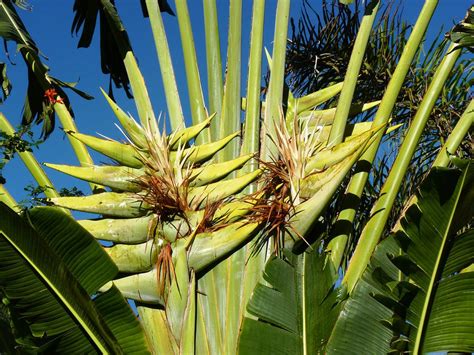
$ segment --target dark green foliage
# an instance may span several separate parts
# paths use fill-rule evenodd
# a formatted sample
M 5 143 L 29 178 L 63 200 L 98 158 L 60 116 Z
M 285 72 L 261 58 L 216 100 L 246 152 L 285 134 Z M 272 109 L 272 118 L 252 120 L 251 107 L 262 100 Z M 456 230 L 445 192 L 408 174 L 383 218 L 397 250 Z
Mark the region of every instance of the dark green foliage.
M 469 9 L 465 18 L 462 22 L 456 25 L 451 32 L 450 37 L 452 41 L 458 43 L 462 46 L 469 49 L 472 52 L 474 52 L 474 6 Z
M 36 206 L 43 206 L 47 204 L 47 200 L 44 194 L 46 188 L 37 185 L 29 184 L 23 189 L 26 191 L 27 195 L 25 199 L 19 202 L 19 206 L 23 209 L 28 209 L 32 208 Z M 84 196 L 84 194 L 81 190 L 74 186 L 72 188 L 68 188 L 64 187 L 59 190 L 59 196 Z
M 74 3 L 73 10 L 75 14 L 70 32 L 77 34 L 83 29 L 78 43 L 78 47 L 89 48 L 95 31 L 97 19 L 99 16 L 100 36 L 100 47 L 101 69 L 104 74 L 110 74 L 110 84 L 114 83 L 117 88 L 123 88 L 129 98 L 131 98 L 130 85 L 127 73 L 123 61 L 126 49 L 120 48 L 115 37 L 123 34 L 118 34 L 119 31 L 124 31 L 123 26 L 115 27 L 116 23 L 110 18 L 113 16 L 118 16 L 115 7 L 115 1 L 109 1 L 109 12 L 101 5 L 100 1 L 76 0 Z M 127 47 L 132 48 L 130 43 L 125 33 L 124 38 L 125 38 Z M 112 93 L 111 86 L 108 92 Z
M 273 257 L 267 262 L 263 278 L 268 284 L 258 284 L 247 306 L 247 311 L 258 319 L 245 318 L 239 343 L 239 353 L 244 354 L 283 354 L 324 353 L 326 342 L 330 334 L 339 310 L 339 302 L 333 288 L 337 278 L 331 263 L 326 260 L 324 252 L 315 244 L 313 249 L 298 255 L 287 252 L 284 259 Z
M 131 98 L 130 84 L 126 70 L 123 61 L 126 52 L 131 50 L 131 45 L 126 32 L 117 13 L 115 5 L 115 0 L 110 0 L 103 2 L 96 0 L 75 0 L 73 10 L 75 14 L 71 28 L 71 32 L 77 34 L 81 32 L 78 44 L 78 48 L 88 48 L 92 41 L 96 27 L 97 18 L 99 18 L 100 38 L 100 48 L 101 68 L 103 73 L 110 75 L 109 95 L 113 98 L 112 89 L 112 83 L 118 88 L 123 88 L 128 97 Z M 161 12 L 167 12 L 172 15 L 174 14 L 166 0 L 159 0 L 159 4 Z M 148 16 L 146 9 L 145 2 L 141 0 L 141 5 L 144 16 Z
M 55 124 L 55 112 L 53 107 L 56 102 L 64 103 L 73 117 L 74 115 L 69 99 L 63 88 L 69 89 L 85 99 L 90 100 L 94 98 L 79 89 L 75 88 L 76 83 L 68 83 L 53 77 L 48 73 L 49 69 L 41 60 L 37 54 L 28 49 L 23 49 L 29 53 L 22 52 L 25 58 L 27 55 L 33 58 L 33 65 L 28 66 L 28 84 L 27 93 L 23 110 L 22 125 L 28 126 L 35 122 L 38 124 L 42 123 L 42 137 L 47 138 L 53 132 Z M 44 81 L 47 75 L 48 80 Z M 46 84 L 48 89 L 44 89 Z M 56 99 L 59 95 L 60 99 Z
M 20 152 L 28 151 L 32 151 L 32 148 L 38 146 L 42 141 L 33 141 L 33 134 L 28 128 L 20 130 L 12 136 L 9 135 L 4 132 L 0 131 L 0 153 L 2 156 L 0 160 L 0 183 L 3 184 L 6 182 L 2 175 L 2 170 L 6 163 L 14 157 L 15 153 Z M 23 138 L 25 135 L 27 138 Z
M 28 126 L 34 122 L 43 124 L 42 131 L 42 137 L 47 138 L 50 133 L 54 130 L 55 118 L 55 114 L 53 108 L 54 100 L 51 100 L 52 97 L 56 98 L 58 94 L 62 102 L 66 105 L 73 115 L 70 105 L 68 96 L 64 92 L 63 88 L 71 89 L 85 99 L 92 99 L 92 97 L 81 91 L 75 88 L 73 83 L 67 83 L 53 77 L 48 74 L 49 69 L 41 60 L 39 56 L 39 51 L 34 41 L 31 37 L 11 1 L 2 1 L 0 4 L 0 36 L 6 41 L 13 41 L 17 43 L 17 48 L 21 53 L 27 64 L 28 70 L 28 86 L 23 109 L 22 122 L 23 126 Z M 1 79 L 3 99 L 7 97 L 11 89 L 11 84 L 6 76 L 6 67 L 4 63 L 1 63 Z M 28 4 L 24 1 L 15 1 L 14 3 L 24 9 L 28 9 Z M 48 97 L 48 92 L 51 93 Z
M 10 0 L 6 0 L 1 2 L 0 7 L 0 36 L 6 41 L 10 40 L 22 45 L 26 46 L 36 51 L 38 50 L 34 41 L 29 34 L 26 28 L 18 14 L 15 8 Z
M 3 293 L 3 302 L 15 312 L 17 317 L 26 323 L 36 344 L 47 346 L 50 353 L 88 353 L 97 351 L 95 346 L 99 343 L 111 353 L 147 352 L 146 342 L 140 326 L 128 305 L 114 287 L 104 293 L 97 295 L 98 289 L 116 275 L 117 268 L 94 238 L 70 217 L 58 209 L 47 207 L 34 208 L 22 218 L 3 204 L 0 204 L 0 288 Z
M 416 340 L 420 341 L 419 353 L 443 352 L 447 351 L 470 352 L 474 351 L 474 319 L 472 315 L 472 305 L 474 301 L 474 273 L 463 269 L 472 265 L 474 252 L 474 232 L 463 227 L 474 217 L 473 198 L 474 170 L 471 163 L 465 162 L 462 169 L 433 169 L 419 190 L 418 201 L 408 208 L 402 221 L 402 229 L 379 244 L 369 266 L 344 306 L 344 310 L 337 322 L 328 349 L 331 353 L 399 353 L 413 350 Z

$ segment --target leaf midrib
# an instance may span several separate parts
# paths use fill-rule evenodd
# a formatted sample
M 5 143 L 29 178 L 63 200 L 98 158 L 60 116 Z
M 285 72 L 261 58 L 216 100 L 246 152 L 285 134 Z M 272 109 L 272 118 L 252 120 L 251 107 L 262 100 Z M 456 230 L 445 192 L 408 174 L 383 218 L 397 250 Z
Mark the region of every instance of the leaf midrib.
M 88 327 L 82 316 L 78 314 L 74 306 L 64 297 L 60 291 L 54 284 L 50 279 L 41 269 L 37 267 L 33 260 L 24 252 L 22 250 L 11 238 L 9 238 L 7 233 L 0 233 L 4 238 L 11 246 L 14 249 L 20 254 L 30 267 L 34 269 L 37 274 L 40 275 L 42 280 L 47 284 L 49 289 L 58 297 L 68 310 L 81 325 L 83 329 L 102 353 L 108 353 L 108 349 L 104 345 L 102 341 L 96 336 L 90 327 Z
M 28 45 L 28 41 L 24 36 L 21 30 L 18 26 L 17 24 L 12 17 L 9 11 L 9 10 L 1 0 L 0 5 L 1 7 L 10 21 L 21 39 L 25 45 Z

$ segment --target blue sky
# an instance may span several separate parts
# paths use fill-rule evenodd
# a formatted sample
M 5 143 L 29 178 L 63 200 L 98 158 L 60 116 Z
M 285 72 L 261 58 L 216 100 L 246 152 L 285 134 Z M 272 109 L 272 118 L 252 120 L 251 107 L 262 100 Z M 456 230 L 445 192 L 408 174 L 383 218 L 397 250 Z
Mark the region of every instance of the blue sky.
M 121 133 L 115 126 L 115 119 L 99 91 L 99 87 L 108 88 L 108 78 L 100 72 L 98 38 L 94 39 L 93 46 L 88 49 L 76 49 L 77 39 L 70 36 L 70 28 L 73 18 L 72 7 L 73 1 L 48 1 L 30 0 L 34 12 L 19 11 L 28 30 L 44 55 L 48 57 L 47 64 L 51 69 L 51 74 L 65 81 L 79 81 L 78 87 L 95 97 L 95 100 L 87 101 L 71 93 L 70 97 L 76 117 L 76 121 L 79 131 L 89 134 L 101 133 L 109 137 L 122 139 Z M 118 8 L 128 32 L 147 83 L 156 113 L 166 110 L 166 106 L 150 28 L 147 20 L 143 18 L 138 1 L 126 0 L 117 0 Z M 10 53 L 15 66 L 9 64 L 7 73 L 13 84 L 13 92 L 0 109 L 14 125 L 19 125 L 21 118 L 21 111 L 26 90 L 26 71 L 20 56 L 16 55 L 14 45 L 10 44 Z M 450 29 L 453 23 L 462 19 L 472 2 L 471 0 L 440 0 L 429 31 L 428 40 L 432 41 L 443 25 L 445 30 Z M 39 161 L 75 165 L 77 161 L 62 131 L 57 128 L 51 137 L 34 152 Z M 24 186 L 35 182 L 17 157 L 5 167 L 4 174 L 7 180 L 6 187 L 18 201 L 25 198 Z M 165 26 L 167 30 L 180 92 L 186 91 L 186 79 L 183 67 L 179 35 L 176 19 L 165 14 Z M 205 77 L 205 51 L 201 1 L 193 0 L 188 1 L 195 32 L 195 42 L 200 62 L 201 76 Z M 250 29 L 251 9 L 251 0 L 244 0 L 243 27 L 243 69 L 247 66 L 248 38 Z M 267 0 L 268 15 L 265 27 L 264 45 L 270 49 L 273 36 L 273 22 L 276 0 Z M 57 188 L 77 186 L 87 192 L 88 186 L 49 170 L 46 171 Z M 403 8 L 404 19 L 413 24 L 424 2 L 420 0 L 405 0 Z M 119 105 L 137 117 L 132 101 L 127 99 L 119 90 L 115 90 L 115 96 Z M 228 13 L 226 1 L 218 1 L 221 31 L 225 40 L 226 25 Z M 297 17 L 301 8 L 301 0 L 292 0 L 292 16 Z M 92 154 L 96 163 L 105 162 L 105 158 Z M 319 9 L 321 1 L 313 1 L 314 9 Z M 1 53 L 1 61 L 8 61 Z M 187 114 L 187 102 L 183 101 Z

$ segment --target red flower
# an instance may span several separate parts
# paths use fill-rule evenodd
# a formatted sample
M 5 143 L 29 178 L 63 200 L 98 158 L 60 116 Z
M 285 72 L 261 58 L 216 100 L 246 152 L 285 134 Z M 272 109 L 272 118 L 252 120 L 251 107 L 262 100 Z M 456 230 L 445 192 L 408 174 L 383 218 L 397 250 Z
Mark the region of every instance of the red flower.
M 64 104 L 63 99 L 62 99 L 54 88 L 50 88 L 52 89 L 47 89 L 44 94 L 44 98 L 48 100 L 50 104 L 60 103 Z

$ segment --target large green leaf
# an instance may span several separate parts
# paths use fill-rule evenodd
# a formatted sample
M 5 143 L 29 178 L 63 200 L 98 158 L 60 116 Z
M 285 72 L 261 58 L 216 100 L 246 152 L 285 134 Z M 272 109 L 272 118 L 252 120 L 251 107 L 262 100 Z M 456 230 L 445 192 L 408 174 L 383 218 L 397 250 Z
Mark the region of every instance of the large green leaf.
M 456 258 L 460 243 L 472 256 L 474 252 L 473 245 L 465 242 L 472 240 L 473 235 L 470 231 L 458 236 L 459 228 L 468 223 L 474 214 L 472 192 L 474 180 L 474 171 L 470 164 L 462 170 L 436 169 L 421 189 L 418 205 L 410 207 L 402 224 L 403 230 L 397 233 L 396 237 L 405 253 L 393 261 L 417 287 L 416 297 L 409 306 L 405 324 L 409 329 L 409 348 L 415 352 L 451 351 L 470 352 L 474 351 L 474 317 L 468 315 L 474 303 L 474 273 L 461 274 L 462 269 L 467 266 L 462 258 Z M 448 264 L 449 269 L 445 270 Z
M 328 353 L 382 353 L 404 351 L 419 353 L 447 351 L 474 352 L 474 318 L 471 313 L 474 302 L 474 273 L 463 271 L 474 262 L 474 234 L 472 229 L 461 230 L 473 217 L 473 169 L 469 163 L 462 169 L 434 169 L 420 189 L 418 202 L 408 208 L 402 222 L 402 228 L 378 246 L 364 275 L 345 304 L 330 340 L 328 348 Z
M 37 51 L 36 46 L 33 40 L 30 36 L 25 27 L 14 7 L 11 1 L 6 0 L 0 2 L 0 37 L 2 37 L 6 40 L 12 40 L 19 44 L 29 47 Z
M 100 287 L 116 275 L 117 269 L 93 237 L 70 217 L 57 209 L 49 207 L 36 208 L 27 214 L 28 220 L 19 216 L 3 204 L 0 204 L 0 286 L 14 311 L 28 323 L 33 335 L 53 342 L 49 344 L 56 352 L 68 353 L 72 351 L 82 353 L 98 350 L 104 352 L 121 353 L 134 351 L 147 352 L 146 340 L 137 321 L 128 305 L 115 288 L 91 299 Z
M 333 287 L 337 277 L 330 262 L 326 262 L 325 253 L 317 248 L 299 255 L 287 254 L 285 260 L 275 257 L 271 258 L 267 263 L 263 277 L 267 284 L 258 284 L 247 306 L 247 311 L 256 318 L 245 318 L 240 338 L 239 349 L 241 354 L 305 354 L 324 352 L 325 342 L 331 330 L 337 315 L 339 307 Z
M 385 354 L 389 352 L 392 332 L 387 326 L 392 314 L 391 309 L 379 302 L 372 296 L 376 294 L 391 300 L 396 304 L 394 297 L 390 298 L 392 290 L 384 283 L 397 280 L 398 270 L 389 260 L 388 255 L 396 255 L 399 248 L 393 238 L 389 238 L 380 243 L 375 251 L 370 264 L 356 286 L 351 295 L 345 302 L 328 342 L 327 350 L 329 354 Z

